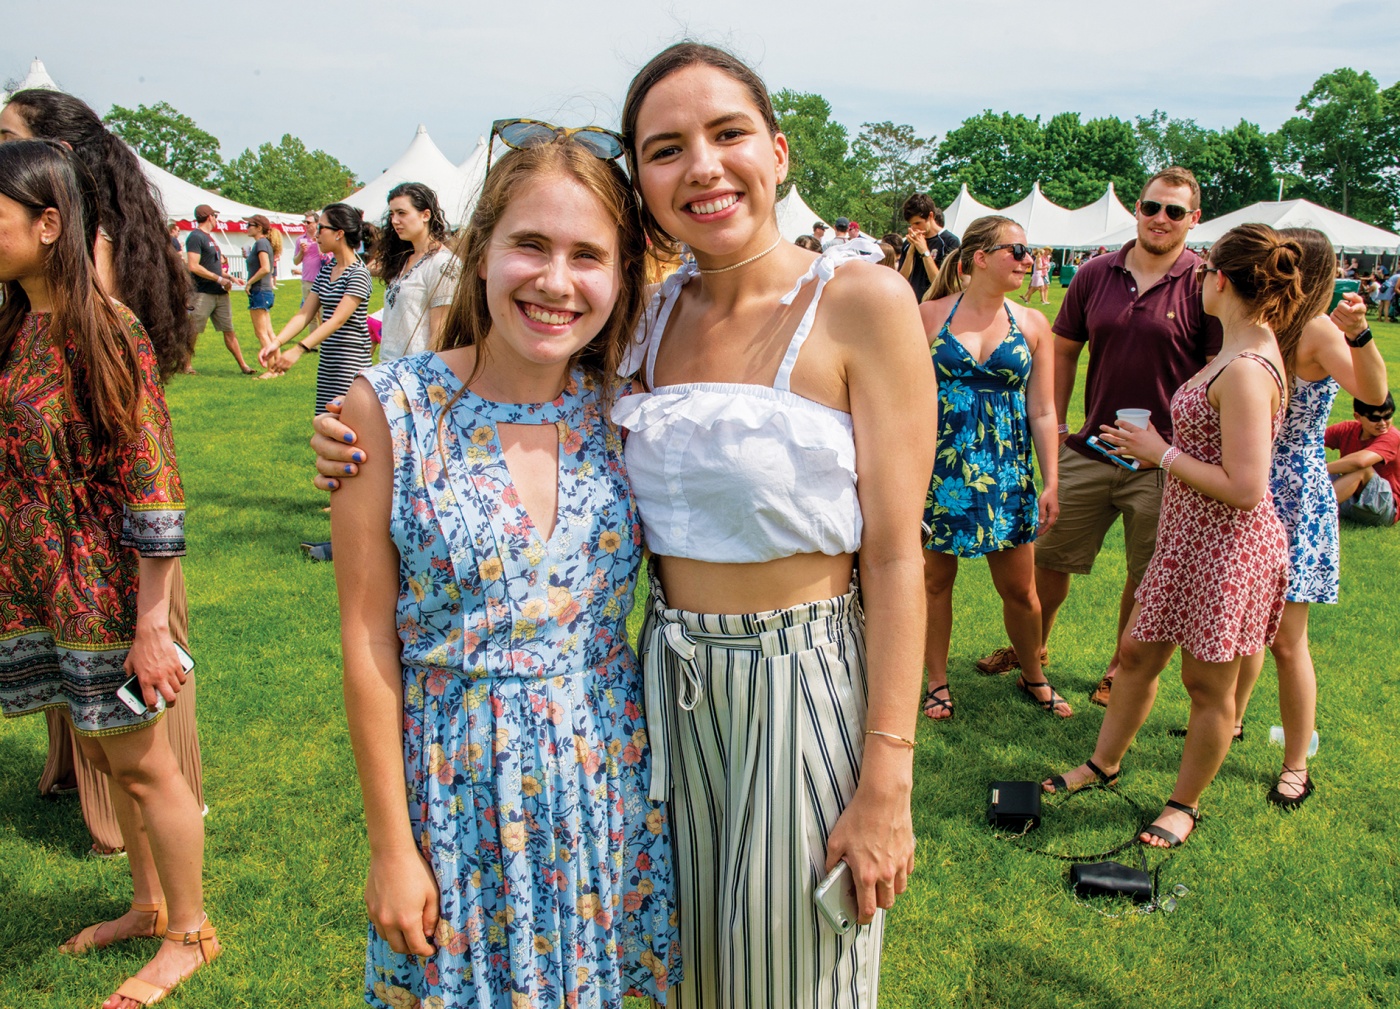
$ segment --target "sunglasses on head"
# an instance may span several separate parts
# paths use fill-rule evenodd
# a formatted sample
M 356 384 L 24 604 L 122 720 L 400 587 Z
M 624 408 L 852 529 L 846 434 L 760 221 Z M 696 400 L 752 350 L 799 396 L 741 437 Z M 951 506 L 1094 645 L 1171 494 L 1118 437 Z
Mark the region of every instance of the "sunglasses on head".
M 1170 221 L 1177 222 L 1183 220 L 1191 211 L 1186 207 L 1174 204 L 1164 204 L 1157 201 L 1141 200 L 1138 205 L 1140 211 L 1144 217 L 1149 218 L 1154 217 L 1164 210 Z
M 1014 259 L 1019 260 L 1033 258 L 1034 250 L 1031 246 L 1021 243 L 1005 243 L 992 246 L 984 251 L 990 253 L 1004 249 L 1011 250 Z
M 604 160 L 613 160 L 623 155 L 625 148 L 621 135 L 596 125 L 569 128 L 525 118 L 496 120 L 492 125 L 491 146 L 497 136 L 509 147 L 516 149 L 526 149 L 541 144 L 553 142 L 558 139 L 570 139 L 580 144 L 597 157 Z M 488 166 L 492 151 L 488 146 Z

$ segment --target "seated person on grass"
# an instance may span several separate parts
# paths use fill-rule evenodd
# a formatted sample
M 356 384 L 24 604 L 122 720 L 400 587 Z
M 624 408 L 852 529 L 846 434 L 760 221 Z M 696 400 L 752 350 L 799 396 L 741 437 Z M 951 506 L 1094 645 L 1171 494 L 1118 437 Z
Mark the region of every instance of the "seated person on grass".
M 1325 447 L 1339 450 L 1342 456 L 1327 465 L 1339 504 L 1339 517 L 1365 525 L 1390 525 L 1397 521 L 1396 501 L 1400 501 L 1400 434 L 1391 424 L 1394 408 L 1393 396 L 1388 393 L 1383 404 L 1373 405 L 1354 399 L 1355 420 L 1328 426 L 1325 433 Z

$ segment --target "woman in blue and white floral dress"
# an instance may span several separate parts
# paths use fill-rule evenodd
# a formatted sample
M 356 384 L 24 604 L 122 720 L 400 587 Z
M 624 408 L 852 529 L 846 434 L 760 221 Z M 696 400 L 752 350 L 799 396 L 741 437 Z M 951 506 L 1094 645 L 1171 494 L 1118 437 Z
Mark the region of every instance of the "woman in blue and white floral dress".
M 1283 770 L 1268 799 L 1287 809 L 1304 802 L 1314 789 L 1306 759 L 1316 719 L 1316 679 L 1307 637 L 1309 603 L 1337 603 L 1340 552 L 1336 498 L 1327 470 L 1323 438 L 1338 387 L 1367 402 L 1382 402 L 1387 392 L 1386 366 L 1378 348 L 1368 339 L 1352 343 L 1366 331 L 1363 302 L 1354 294 L 1329 318 L 1321 314 L 1332 294 L 1336 260 L 1329 238 L 1314 229 L 1288 229 L 1280 233 L 1299 242 L 1304 247 L 1304 275 L 1310 302 L 1300 308 L 1295 324 L 1301 330 L 1288 409 L 1275 447 L 1270 482 L 1276 510 L 1289 539 L 1289 584 L 1282 621 L 1271 649 L 1279 676 L 1280 712 L 1285 734 Z M 1235 739 L 1242 739 L 1245 710 L 1263 664 L 1263 651 L 1243 659 L 1236 690 Z
M 641 673 L 625 633 L 641 552 L 641 529 L 626 477 L 619 434 L 607 419 L 608 385 L 641 307 L 644 240 L 622 170 L 571 139 L 508 152 L 491 169 L 464 248 L 462 281 L 446 321 L 439 353 L 415 355 L 372 369 L 354 383 L 343 410 L 369 457 L 336 498 L 331 521 L 341 602 L 347 714 L 364 796 L 371 857 L 366 896 L 371 922 L 364 995 L 369 1005 L 399 1009 L 570 1007 L 620 1009 L 628 993 L 664 1002 L 681 973 L 667 808 L 646 798 L 651 756 L 643 719 Z
M 926 506 L 925 581 L 928 605 L 925 659 L 928 675 L 923 713 L 934 720 L 950 717 L 954 711 L 946 676 L 952 624 L 952 593 L 959 557 L 987 557 L 993 581 L 1003 601 L 1005 624 L 1018 655 L 1039 657 L 1041 649 L 1040 608 L 1034 585 L 1033 540 L 1058 516 L 1056 423 L 1053 401 L 1053 340 L 1047 319 L 1039 311 L 1015 306 L 1004 296 L 1020 288 L 1032 256 L 1021 227 L 1006 217 L 990 216 L 973 221 L 956 256 L 947 258 L 920 308 L 939 383 L 938 451 Z M 1047 682 L 1037 657 L 1025 663 L 1017 687 L 1048 712 L 1067 718 L 1072 710 Z M 1037 500 L 1031 451 L 1033 443 L 1045 485 Z

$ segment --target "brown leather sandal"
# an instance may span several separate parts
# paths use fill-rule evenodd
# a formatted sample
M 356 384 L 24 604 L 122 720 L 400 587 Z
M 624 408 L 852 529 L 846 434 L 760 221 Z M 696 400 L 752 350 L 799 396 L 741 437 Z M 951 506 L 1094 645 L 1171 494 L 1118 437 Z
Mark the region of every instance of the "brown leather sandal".
M 85 927 L 77 935 L 59 946 L 59 952 L 72 955 L 81 955 L 93 949 L 104 948 L 126 938 L 154 937 L 163 935 L 167 928 L 167 908 L 164 901 L 153 903 L 132 902 L 130 910 L 155 914 L 155 920 L 150 932 L 104 941 L 100 941 L 97 937 L 98 930 L 110 922 L 102 922 Z
M 216 931 L 206 916 L 201 926 L 195 930 L 184 931 L 171 929 L 165 932 L 165 939 L 188 945 L 198 945 L 204 965 L 210 964 L 223 952 L 216 940 Z M 200 968 L 196 967 L 174 983 L 164 988 L 133 976 L 125 981 L 115 992 L 117 996 L 135 1001 L 139 1006 L 150 1006 L 156 1004 Z

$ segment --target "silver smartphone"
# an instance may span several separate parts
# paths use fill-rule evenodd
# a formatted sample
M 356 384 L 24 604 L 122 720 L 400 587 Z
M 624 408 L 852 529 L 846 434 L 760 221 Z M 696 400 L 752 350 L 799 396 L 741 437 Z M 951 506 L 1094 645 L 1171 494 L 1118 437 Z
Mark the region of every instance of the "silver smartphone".
M 129 710 L 138 715 L 146 714 L 148 710 L 138 677 L 133 675 L 119 687 L 116 693 L 117 697 Z M 183 670 L 187 675 L 194 667 L 195 663 L 193 658 L 184 647 L 177 642 L 172 642 L 177 652 Z M 165 699 L 158 694 L 155 710 L 160 713 L 166 706 Z
M 856 925 L 859 913 L 855 884 L 851 869 L 845 860 L 841 860 L 816 888 L 814 899 L 818 911 L 832 929 L 839 934 L 845 934 Z

